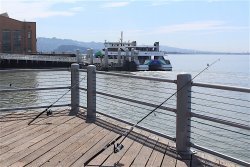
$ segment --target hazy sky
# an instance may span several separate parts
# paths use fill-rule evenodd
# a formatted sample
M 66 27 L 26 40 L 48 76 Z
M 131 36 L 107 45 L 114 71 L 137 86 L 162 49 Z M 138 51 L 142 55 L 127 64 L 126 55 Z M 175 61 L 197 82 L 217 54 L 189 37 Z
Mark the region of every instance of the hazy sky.
M 113 41 L 118 41 L 120 37 L 120 32 L 124 31 L 124 40 L 129 41 L 136 40 L 138 44 L 152 44 L 156 41 L 159 41 L 161 45 L 165 45 L 182 48 L 210 51 L 247 52 L 250 50 L 250 30 L 249 26 L 250 18 L 250 0 L 195 0 L 191 1 L 187 0 L 161 0 L 144 1 L 140 0 L 122 1 L 106 1 L 64 0 L 0 0 L 0 13 L 8 12 L 9 16 L 18 20 L 35 21 L 37 24 L 37 37 L 52 37 L 77 40 L 86 42 L 90 41 L 103 42 L 104 40 Z

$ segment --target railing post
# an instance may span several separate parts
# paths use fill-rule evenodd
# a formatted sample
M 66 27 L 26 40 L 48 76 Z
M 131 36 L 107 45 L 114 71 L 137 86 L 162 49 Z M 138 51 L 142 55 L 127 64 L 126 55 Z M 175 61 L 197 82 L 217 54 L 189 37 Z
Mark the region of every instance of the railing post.
M 95 122 L 96 118 L 96 67 L 93 65 L 89 65 L 87 68 L 87 117 L 86 122 L 91 123 Z
M 77 114 L 79 111 L 79 100 L 80 102 L 79 97 L 79 64 L 75 63 L 71 65 L 71 110 L 69 114 L 70 115 L 77 115 Z
M 191 157 L 191 153 L 189 144 L 190 142 L 190 127 L 191 121 L 189 116 L 191 111 L 191 79 L 192 79 L 190 74 L 180 74 L 178 75 L 177 76 L 177 103 L 176 124 L 176 149 L 179 155 L 184 159 L 190 159 Z

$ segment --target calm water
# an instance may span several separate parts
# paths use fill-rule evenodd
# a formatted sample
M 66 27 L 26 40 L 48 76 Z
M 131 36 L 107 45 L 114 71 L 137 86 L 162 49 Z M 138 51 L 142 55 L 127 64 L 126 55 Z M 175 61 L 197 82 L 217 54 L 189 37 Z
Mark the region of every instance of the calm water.
M 229 85 L 250 88 L 250 55 L 175 55 L 168 55 L 173 67 L 173 72 L 160 71 L 132 72 L 133 75 L 166 78 L 175 80 L 178 73 L 189 73 L 195 76 L 209 64 L 220 58 L 220 60 L 196 78 L 193 82 L 202 82 L 207 83 Z M 249 125 L 250 108 L 249 103 L 250 99 L 250 95 L 245 93 L 230 93 L 222 91 L 214 92 L 210 90 L 194 88 L 192 94 L 192 110 L 198 113 L 225 119 L 232 121 Z M 249 132 L 235 128 L 225 127 L 232 131 L 240 131 L 248 136 L 237 133 L 232 133 L 201 124 L 207 122 L 203 120 L 192 119 L 192 127 L 194 130 L 191 136 L 191 140 L 199 144 L 244 160 L 249 161 L 250 157 L 250 152 L 249 147 L 250 143 Z M 111 76 L 97 75 L 97 89 L 104 92 L 152 103 L 158 105 L 176 91 L 174 84 L 168 84 L 157 82 L 148 82 L 140 80 L 115 78 Z M 0 73 L 0 89 L 51 87 L 55 85 L 60 86 L 70 86 L 70 71 L 67 72 L 37 72 L 17 74 L 13 73 L 7 74 Z M 43 91 L 0 94 L 0 108 L 4 108 L 21 107 L 37 105 L 49 105 L 68 90 L 58 90 L 56 91 Z M 115 99 L 108 99 L 101 96 L 97 96 L 97 110 L 135 122 L 149 111 L 153 108 L 142 106 L 134 106 Z M 154 116 L 150 116 L 143 125 L 171 136 L 175 135 L 175 118 L 173 114 L 167 115 L 161 114 L 165 111 L 161 111 Z M 86 106 L 86 93 L 81 90 L 81 105 Z M 165 105 L 167 107 L 175 108 L 175 96 L 173 99 L 168 101 Z M 64 104 L 70 102 L 70 94 L 61 100 L 56 104 Z M 221 96 L 237 98 L 237 100 L 212 96 L 206 94 L 218 94 Z M 82 87 L 86 87 L 86 80 L 83 79 Z M 152 93 L 151 87 L 158 89 Z M 233 136 L 233 138 L 229 138 L 225 136 Z M 223 104 L 228 102 L 230 105 Z M 130 116 L 126 117 L 128 112 Z M 234 112 L 239 110 L 240 113 Z M 213 133 L 221 135 L 213 135 Z M 159 125 L 164 127 L 159 128 Z M 83 78 L 85 74 L 80 77 Z
M 182 54 L 178 55 L 174 54 L 167 56 L 171 61 L 173 68 L 173 72 L 143 72 L 143 75 L 160 77 L 164 77 L 174 79 L 176 79 L 176 75 L 180 73 L 190 73 L 193 77 L 208 65 L 206 64 L 210 64 L 220 58 L 220 60 L 212 66 L 206 71 L 201 74 L 200 76 L 195 79 L 195 82 L 202 82 L 222 84 L 231 85 L 237 86 L 250 87 L 250 55 L 198 55 L 200 54 L 194 55 L 188 55 Z

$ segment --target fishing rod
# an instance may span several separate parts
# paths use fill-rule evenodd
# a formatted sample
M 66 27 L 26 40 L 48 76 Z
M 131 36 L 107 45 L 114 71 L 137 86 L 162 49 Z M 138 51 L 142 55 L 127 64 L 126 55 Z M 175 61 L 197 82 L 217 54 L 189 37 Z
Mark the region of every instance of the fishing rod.
M 84 166 L 89 165 L 87 164 L 91 161 L 100 154 L 104 151 L 109 147 L 112 145 L 114 145 L 114 153 L 118 153 L 124 146 L 123 147 L 122 143 L 128 136 L 139 123 L 140 123 L 150 115 L 153 113 L 166 102 L 174 96 L 186 86 L 191 83 L 192 83 L 193 80 L 210 67 L 212 66 L 219 61 L 220 61 L 220 59 L 216 59 L 215 61 L 210 64 L 207 64 L 206 68 L 205 68 L 202 70 L 197 74 L 188 82 L 181 87 L 174 93 L 171 95 L 165 100 L 156 107 L 146 115 L 137 122 L 132 126 L 131 127 L 131 128 L 127 130 L 123 133 L 117 137 L 117 138 L 110 142 L 102 149 L 95 154 L 89 159 L 84 163 Z M 118 143 L 116 143 L 123 135 L 125 137 Z
M 40 113 L 33 119 L 27 124 L 29 125 L 38 118 L 44 113 L 47 112 L 47 116 L 51 115 L 52 113 L 51 109 L 50 111 L 49 109 L 56 103 L 61 99 L 69 92 L 70 92 L 72 88 L 73 88 L 78 84 L 84 80 L 86 76 L 83 78 L 78 82 L 73 85 L 74 86 L 69 87 L 69 90 L 67 91 L 55 101 L 51 104 L 52 105 L 47 106 L 47 108 Z

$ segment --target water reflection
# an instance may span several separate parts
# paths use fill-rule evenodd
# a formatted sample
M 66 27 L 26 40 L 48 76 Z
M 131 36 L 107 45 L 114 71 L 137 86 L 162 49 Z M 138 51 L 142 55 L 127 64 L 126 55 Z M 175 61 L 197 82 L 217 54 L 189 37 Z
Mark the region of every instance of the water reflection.
M 17 73 L 12 72 L 8 73 L 0 73 L 0 90 L 9 89 L 13 90 L 25 88 L 36 88 L 37 86 L 37 74 L 33 72 L 29 72 Z M 0 107 L 3 108 L 9 108 L 22 107 L 29 106 L 37 101 L 38 99 L 37 93 L 34 91 L 24 91 L 20 92 L 12 92 L 0 93 Z

